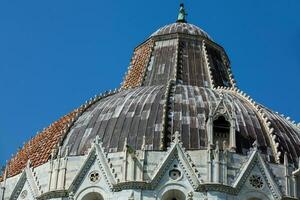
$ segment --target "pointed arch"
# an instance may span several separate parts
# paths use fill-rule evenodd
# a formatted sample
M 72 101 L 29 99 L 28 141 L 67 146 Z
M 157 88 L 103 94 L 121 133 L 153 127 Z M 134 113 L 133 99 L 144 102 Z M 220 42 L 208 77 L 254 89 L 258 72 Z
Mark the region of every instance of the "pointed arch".
M 171 184 L 164 186 L 160 191 L 158 195 L 158 199 L 165 200 L 174 200 L 172 199 L 179 200 L 185 200 L 187 197 L 188 192 L 185 187 L 181 186 L 183 185 L 174 184 Z
M 229 121 L 227 120 L 226 119 L 223 115 L 219 115 L 218 117 L 213 120 L 213 144 L 217 144 L 218 141 L 220 143 L 218 144 L 226 143 L 226 147 L 228 147 L 230 138 L 230 131 L 231 125 Z M 221 149 L 223 145 L 220 145 L 220 147 Z
M 103 189 L 95 186 L 96 187 L 90 187 L 79 192 L 79 194 L 75 196 L 74 200 L 103 200 L 107 198 L 107 196 Z

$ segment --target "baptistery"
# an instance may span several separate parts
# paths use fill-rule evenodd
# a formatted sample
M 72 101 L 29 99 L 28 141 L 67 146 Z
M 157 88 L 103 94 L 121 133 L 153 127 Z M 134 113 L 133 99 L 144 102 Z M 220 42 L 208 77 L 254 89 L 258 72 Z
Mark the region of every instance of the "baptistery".
M 208 199 L 251 200 L 258 199 L 265 200 L 300 199 L 300 126 L 282 115 L 258 103 L 237 87 L 230 65 L 230 61 L 224 49 L 219 45 L 202 29 L 186 21 L 186 12 L 181 4 L 177 21 L 159 29 L 134 49 L 129 67 L 120 88 L 97 95 L 87 101 L 81 106 L 53 123 L 30 140 L 17 152 L 7 164 L 0 181 L 1 186 L 0 195 L 1 199 L 56 199 L 93 200 L 113 199 L 128 200 L 189 200 Z

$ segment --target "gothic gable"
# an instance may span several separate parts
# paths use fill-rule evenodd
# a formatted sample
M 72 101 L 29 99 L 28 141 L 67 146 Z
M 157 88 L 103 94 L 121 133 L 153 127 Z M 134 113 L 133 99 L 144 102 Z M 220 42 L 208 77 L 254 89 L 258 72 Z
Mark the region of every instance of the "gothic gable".
M 212 118 L 215 118 L 221 115 L 222 115 L 226 117 L 228 121 L 230 120 L 232 116 L 230 115 L 234 114 L 234 107 L 232 104 L 231 107 L 228 107 L 228 105 L 226 105 L 225 99 L 223 95 L 227 95 L 221 93 L 220 95 L 220 99 L 217 103 L 216 107 L 213 110 L 211 107 L 210 111 L 210 115 L 214 117 Z M 226 102 L 229 103 L 231 102 Z
M 72 183 L 69 188 L 69 193 L 74 194 L 81 188 L 86 186 L 87 187 L 101 185 L 103 189 L 104 188 L 108 190 L 111 190 L 113 186 L 116 182 L 114 177 L 112 173 L 113 169 L 110 168 L 108 163 L 109 161 L 106 156 L 102 147 L 102 142 L 98 139 L 100 138 L 96 138 L 91 148 L 87 157 L 78 173 L 75 177 Z
M 41 194 L 41 193 L 37 185 L 35 177 L 33 173 L 32 172 L 32 168 L 30 168 L 30 163 L 29 161 L 26 167 L 23 171 L 10 197 L 10 200 L 14 200 L 19 199 L 21 195 L 21 198 L 34 199 Z
M 200 175 L 195 167 L 195 165 L 192 160 L 190 156 L 185 150 L 182 146 L 182 144 L 180 140 L 178 132 L 176 132 L 172 143 L 168 150 L 167 156 L 165 157 L 161 163 L 161 164 L 157 169 L 152 178 L 152 180 L 151 184 L 156 185 L 162 180 L 164 179 L 164 177 L 171 176 L 169 173 L 175 168 L 179 167 L 181 170 L 182 175 L 186 178 L 192 187 L 192 188 L 196 189 L 200 184 Z M 176 166 L 178 167 L 173 167 Z
M 265 162 L 258 150 L 254 148 L 254 151 L 250 155 L 248 161 L 244 164 L 239 173 L 234 183 L 233 182 L 233 187 L 238 190 L 239 194 L 252 192 L 255 193 L 269 194 L 272 198 L 277 199 L 282 199 L 282 193 L 278 187 L 278 183 L 275 182 L 274 176 Z

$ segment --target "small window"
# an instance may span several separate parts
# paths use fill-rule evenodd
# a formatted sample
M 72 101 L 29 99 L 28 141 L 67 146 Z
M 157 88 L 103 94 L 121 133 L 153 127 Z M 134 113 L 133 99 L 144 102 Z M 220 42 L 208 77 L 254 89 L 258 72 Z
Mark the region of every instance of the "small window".
M 181 172 L 177 169 L 173 169 L 169 171 L 169 177 L 173 180 L 178 180 L 181 176 Z
M 213 142 L 215 145 L 218 140 L 220 146 L 218 147 L 222 148 L 223 146 L 223 142 L 225 141 L 227 145 L 229 145 L 230 127 L 230 123 L 226 120 L 224 116 L 219 116 L 215 121 L 214 119 L 213 126 Z
M 95 183 L 99 182 L 100 178 L 100 173 L 98 171 L 94 171 L 89 174 L 89 178 L 91 183 Z

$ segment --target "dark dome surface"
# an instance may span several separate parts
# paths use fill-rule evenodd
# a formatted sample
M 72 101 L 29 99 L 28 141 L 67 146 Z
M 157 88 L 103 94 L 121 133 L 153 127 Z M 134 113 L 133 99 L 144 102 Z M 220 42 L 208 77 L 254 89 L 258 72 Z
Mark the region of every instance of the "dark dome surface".
M 229 91 L 223 91 L 195 86 L 179 85 L 173 85 L 171 94 L 166 96 L 166 87 L 162 86 L 148 86 L 125 90 L 113 95 L 100 100 L 85 111 L 74 124 L 70 130 L 64 142 L 63 148 L 68 147 L 71 155 L 81 155 L 86 154 L 97 134 L 103 141 L 103 145 L 108 152 L 115 152 L 123 150 L 125 143 L 136 149 L 141 149 L 143 145 L 146 150 L 163 150 L 168 144 L 169 139 L 175 131 L 179 132 L 185 148 L 191 150 L 203 149 L 207 148 L 207 131 L 206 124 L 209 114 L 215 111 L 217 107 L 220 103 L 224 104 L 230 115 L 236 115 L 235 125 L 236 127 L 237 151 L 241 153 L 246 153 L 256 139 L 260 151 L 267 153 L 272 151 L 272 142 L 268 133 L 265 129 L 263 119 L 258 113 L 257 109 L 248 102 L 246 98 Z M 259 109 L 264 109 L 271 120 L 279 145 L 279 149 L 288 153 L 291 160 L 295 157 L 299 157 L 300 149 L 299 130 L 292 127 L 290 123 L 277 114 L 263 107 Z
M 179 22 L 176 22 L 162 27 L 152 34 L 151 36 L 156 36 L 169 34 L 178 33 L 182 33 L 186 34 L 193 35 L 201 36 L 207 38 L 211 40 L 210 36 L 207 33 L 197 26 L 192 24 Z

